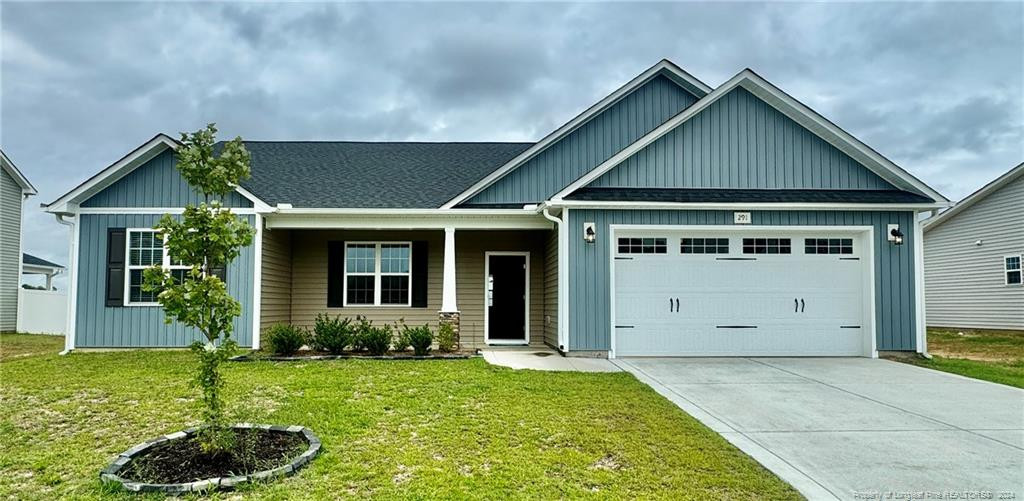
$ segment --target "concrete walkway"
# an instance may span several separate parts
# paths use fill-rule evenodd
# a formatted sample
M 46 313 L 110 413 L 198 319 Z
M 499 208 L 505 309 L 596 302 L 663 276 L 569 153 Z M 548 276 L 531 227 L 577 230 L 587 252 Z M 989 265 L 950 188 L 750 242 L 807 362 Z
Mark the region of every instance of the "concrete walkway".
M 617 359 L 615 363 L 633 374 L 797 488 L 810 499 L 1024 499 L 1024 390 L 879 359 L 847 358 L 836 359 L 804 358 L 633 359 Z
M 606 359 L 566 357 L 561 356 L 557 351 L 549 349 L 520 347 L 512 349 L 508 348 L 498 348 L 481 350 L 483 356 L 490 364 L 519 369 L 526 369 L 551 371 L 606 372 L 621 372 L 620 368 Z

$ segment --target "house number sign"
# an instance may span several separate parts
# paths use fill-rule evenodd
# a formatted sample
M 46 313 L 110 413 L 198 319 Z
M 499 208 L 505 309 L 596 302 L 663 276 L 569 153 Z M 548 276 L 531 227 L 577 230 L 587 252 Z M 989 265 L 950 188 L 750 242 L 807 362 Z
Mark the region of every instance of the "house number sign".
M 734 212 L 734 224 L 752 224 L 751 214 L 750 212 Z

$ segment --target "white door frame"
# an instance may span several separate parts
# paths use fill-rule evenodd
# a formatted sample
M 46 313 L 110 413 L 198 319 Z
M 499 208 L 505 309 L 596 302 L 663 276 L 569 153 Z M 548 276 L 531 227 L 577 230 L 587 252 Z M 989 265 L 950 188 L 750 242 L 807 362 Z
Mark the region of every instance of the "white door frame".
M 528 345 L 530 340 L 530 320 L 529 316 L 530 310 L 530 252 L 526 251 L 485 251 L 484 293 L 483 297 L 484 315 L 484 336 L 485 344 L 494 345 Z M 523 256 L 525 261 L 524 336 L 524 340 L 496 340 L 492 341 L 489 336 L 489 303 L 488 293 L 490 261 L 490 256 Z
M 608 359 L 616 359 L 615 279 L 616 231 L 666 231 L 743 232 L 776 233 L 782 232 L 797 233 L 823 232 L 856 234 L 860 237 L 867 273 L 864 273 L 863 284 L 868 293 L 864 297 L 863 313 L 864 317 L 863 325 L 869 326 L 864 343 L 864 357 L 878 358 L 876 334 L 874 245 L 875 244 L 874 226 L 834 226 L 800 225 L 775 226 L 763 225 L 685 225 L 609 224 L 609 292 L 610 346 Z

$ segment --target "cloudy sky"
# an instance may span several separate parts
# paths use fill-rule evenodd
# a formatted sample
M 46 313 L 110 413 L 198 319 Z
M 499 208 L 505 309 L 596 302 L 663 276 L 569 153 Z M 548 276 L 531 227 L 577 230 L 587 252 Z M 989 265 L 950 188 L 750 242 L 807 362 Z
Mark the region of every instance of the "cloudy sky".
M 222 137 L 239 135 L 253 140 L 537 140 L 663 57 L 668 58 L 713 87 L 748 66 L 953 199 L 959 199 L 1024 159 L 1024 7 L 1023 3 L 775 4 L 752 3 L 562 4 L 498 4 L 120 3 L 0 3 L 0 146 L 39 189 L 26 214 L 26 251 L 66 264 L 67 230 L 36 207 L 53 200 L 157 133 L 195 130 L 208 122 L 218 122 Z

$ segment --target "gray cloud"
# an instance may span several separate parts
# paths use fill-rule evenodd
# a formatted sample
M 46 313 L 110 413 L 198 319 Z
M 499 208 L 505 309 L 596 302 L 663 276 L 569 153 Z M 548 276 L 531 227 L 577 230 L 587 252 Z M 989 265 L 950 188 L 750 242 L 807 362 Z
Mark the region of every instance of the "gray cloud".
M 573 4 L 341 3 L 138 3 L 3 3 L 0 28 L 0 145 L 41 190 L 26 218 L 26 249 L 52 261 L 66 262 L 66 230 L 35 208 L 36 203 L 52 200 L 158 132 L 177 133 L 217 121 L 223 135 L 260 139 L 460 140 L 537 140 L 661 58 L 669 58 L 714 87 L 748 66 L 954 199 L 965 195 L 1024 159 L 1024 10 L 1021 3 L 872 3 L 844 4 L 742 3 Z

